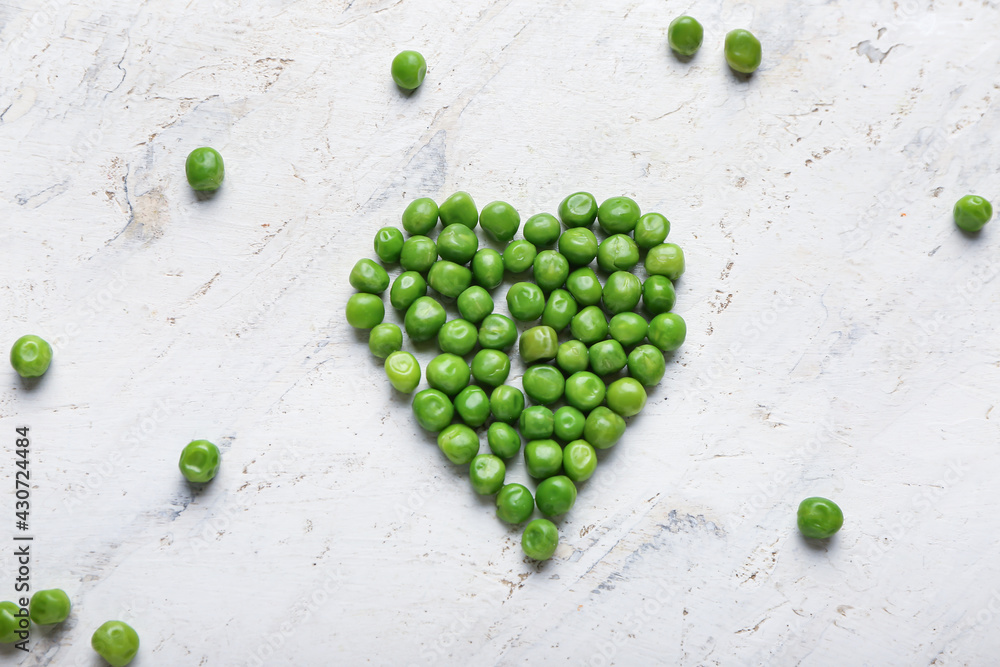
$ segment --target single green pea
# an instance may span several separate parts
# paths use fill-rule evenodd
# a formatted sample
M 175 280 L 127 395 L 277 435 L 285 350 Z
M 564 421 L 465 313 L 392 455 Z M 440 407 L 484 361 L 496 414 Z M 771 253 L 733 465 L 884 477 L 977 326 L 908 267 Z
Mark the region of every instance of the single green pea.
M 558 351 L 558 333 L 551 327 L 542 325 L 531 328 L 522 333 L 519 340 L 519 352 L 523 361 L 528 364 L 538 361 L 547 361 L 555 358 Z
M 602 376 L 613 374 L 624 368 L 627 362 L 627 357 L 621 345 L 617 340 L 612 339 L 596 342 L 589 350 L 590 367 L 595 374 Z
M 517 454 L 521 446 L 521 440 L 516 430 L 508 424 L 503 422 L 495 422 L 489 425 L 487 435 L 488 443 L 491 450 L 496 456 L 506 459 L 510 458 Z
M 567 404 L 585 413 L 592 411 L 603 402 L 606 394 L 606 387 L 604 381 L 593 373 L 586 371 L 579 371 L 566 379 L 564 392 Z
M 27 638 L 30 626 L 28 616 L 21 616 L 21 610 L 19 606 L 10 601 L 0 602 L 0 644 L 12 644 Z M 534 508 L 534 504 L 532 500 L 532 511 Z
M 629 197 L 620 196 L 607 199 L 600 206 L 598 210 L 598 222 L 601 228 L 609 234 L 627 234 L 632 232 L 641 214 L 638 204 Z
M 455 223 L 444 228 L 437 237 L 436 242 L 438 253 L 442 259 L 464 265 L 472 260 L 479 248 L 479 241 L 474 231 L 461 223 Z
M 415 271 L 405 271 L 394 280 L 390 290 L 390 303 L 395 309 L 406 310 L 419 298 L 425 296 L 427 292 L 427 283 L 423 276 Z
M 497 242 L 506 243 L 513 239 L 520 226 L 520 217 L 518 213 L 510 204 L 500 201 L 494 201 L 484 206 L 479 217 L 479 225 Z
M 535 493 L 536 505 L 541 513 L 545 516 L 552 517 L 561 516 L 570 510 L 575 503 L 577 495 L 577 489 L 573 482 L 567 475 L 557 475 L 548 478 L 539 483 Z
M 452 424 L 441 430 L 437 437 L 437 443 L 439 448 L 452 463 L 459 465 L 469 464 L 477 455 L 480 447 L 479 437 L 473 429 L 463 424 Z
M 484 248 L 477 252 L 472 261 L 472 269 L 476 282 L 487 290 L 494 290 L 502 283 L 504 275 L 504 264 L 500 253 L 490 248 Z
M 506 297 L 509 312 L 515 320 L 527 322 L 540 318 L 546 305 L 543 292 L 536 284 L 528 282 L 519 282 L 511 286 L 508 291 Z
M 585 415 L 579 410 L 571 406 L 565 405 L 556 410 L 553 417 L 553 431 L 556 437 L 564 441 L 568 442 L 579 439 L 582 435 L 585 423 Z
M 436 261 L 438 256 L 436 244 L 429 238 L 425 236 L 415 235 L 405 241 L 401 250 L 399 261 L 404 270 L 425 273 L 431 268 Z
M 675 18 L 668 26 L 668 42 L 671 49 L 681 56 L 688 57 L 693 56 L 699 49 L 702 43 L 704 31 L 702 25 L 694 18 L 686 15 Z
M 506 523 L 517 524 L 524 522 L 530 517 L 534 510 L 534 501 L 529 490 L 523 485 L 513 483 L 503 486 L 496 497 L 497 517 Z
M 665 361 L 662 351 L 652 345 L 641 345 L 632 350 L 628 356 L 627 364 L 630 375 L 646 386 L 654 386 L 658 384 L 665 374 Z
M 356 293 L 349 298 L 346 307 L 346 318 L 351 327 L 365 329 L 370 329 L 379 324 L 383 321 L 385 313 L 384 303 L 379 296 L 366 293 Z M 12 365 L 14 362 L 14 353 L 22 337 L 15 345 L 12 355 Z M 49 364 L 45 363 L 46 369 Z
M 438 222 L 439 210 L 437 205 L 431 198 L 419 198 L 412 201 L 405 209 L 402 215 L 402 227 L 409 235 L 421 235 L 425 236 L 434 229 Z
M 592 226 L 598 215 L 598 206 L 596 200 L 592 194 L 585 192 L 577 192 L 566 197 L 560 204 L 558 210 L 559 218 L 567 228 L 586 227 Z
M 363 258 L 356 263 L 349 275 L 349 282 L 357 291 L 373 294 L 381 294 L 389 287 L 390 279 L 385 269 L 371 259 Z
M 384 359 L 394 352 L 401 350 L 403 341 L 402 332 L 400 328 L 396 324 L 383 322 L 372 328 L 369 335 L 369 348 L 372 354 L 380 359 Z
M 588 345 L 604 339 L 608 333 L 608 322 L 602 310 L 595 306 L 588 306 L 577 313 L 573 318 L 570 325 L 571 332 L 573 337 Z
M 651 343 L 664 352 L 674 351 L 682 345 L 686 337 L 686 323 L 680 316 L 674 313 L 663 313 L 656 316 L 650 321 L 647 333 L 647 337 Z
M 491 495 L 500 491 L 504 484 L 506 469 L 504 462 L 496 456 L 487 454 L 477 456 L 472 460 L 469 471 L 471 484 L 475 492 L 481 495 Z
M 479 343 L 482 348 L 500 350 L 505 352 L 512 348 L 517 339 L 517 329 L 515 324 L 509 317 L 493 312 L 482 320 L 479 330 Z
M 455 398 L 453 403 L 456 411 L 464 423 L 473 428 L 477 428 L 485 424 L 490 414 L 489 398 L 482 388 L 474 385 L 470 385 L 463 388 Z
M 578 312 L 577 304 L 570 293 L 564 290 L 556 289 L 549 296 L 542 314 L 541 323 L 558 331 L 562 331 L 571 323 L 572 319 Z
M 568 275 L 566 287 L 580 306 L 592 306 L 597 304 L 602 300 L 603 288 L 594 271 L 589 266 L 577 269 Z
M 662 275 L 675 282 L 684 272 L 685 268 L 684 254 L 680 247 L 672 243 L 663 243 L 649 250 L 645 259 L 644 265 L 649 275 Z
M 605 309 L 613 315 L 622 312 L 633 311 L 640 301 L 642 294 L 642 285 L 638 277 L 627 271 L 616 271 L 608 277 L 603 290 L 602 299 Z
M 753 34 L 743 29 L 736 29 L 726 34 L 724 48 L 725 57 L 728 64 L 734 71 L 745 74 L 751 74 L 760 66 L 762 58 L 761 44 Z
M 522 535 L 522 549 L 527 556 L 535 560 L 543 561 L 552 557 L 558 545 L 558 530 L 552 522 L 546 519 L 535 519 L 527 525 Z
M 219 152 L 210 147 L 202 147 L 194 150 L 188 155 L 185 166 L 186 176 L 191 187 L 196 191 L 215 191 L 220 187 L 224 179 L 225 170 L 223 159 Z
M 441 260 L 434 263 L 430 269 L 427 280 L 430 287 L 446 297 L 456 298 L 471 285 L 472 273 L 469 268 L 446 260 Z
M 577 227 L 566 230 L 559 238 L 558 247 L 559 251 L 568 261 L 570 265 L 576 267 L 585 266 L 591 263 L 597 255 L 598 247 L 598 242 L 595 235 L 590 229 L 583 227 Z
M 31 598 L 29 608 L 30 620 L 39 625 L 51 625 L 63 622 L 69 616 L 71 605 L 68 595 L 62 589 L 50 589 L 36 591 Z
M 557 352 L 556 361 L 557 365 L 567 374 L 571 374 L 585 370 L 589 367 L 589 355 L 587 346 L 579 340 L 570 340 L 561 344 Z
M 511 366 L 509 358 L 504 352 L 496 349 L 483 349 L 476 353 L 471 366 L 472 374 L 476 381 L 489 387 L 495 387 L 503 384 L 509 375 Z
M 670 279 L 661 275 L 654 275 L 647 278 L 643 284 L 642 299 L 645 309 L 651 315 L 656 315 L 670 311 L 674 307 L 676 300 L 676 291 Z
M 593 409 L 588 416 L 585 424 L 584 439 L 597 449 L 607 449 L 615 445 L 620 439 L 624 433 L 626 426 L 624 419 L 607 407 L 600 406 Z
M 460 357 L 454 354 L 444 353 L 437 356 L 428 363 L 425 373 L 428 384 L 434 389 L 441 391 L 450 398 L 454 397 L 468 385 L 471 374 L 468 364 Z
M 522 273 L 532 266 L 537 255 L 537 251 L 534 245 L 525 240 L 514 240 L 509 243 L 502 254 L 505 269 L 509 272 L 515 274 Z
M 445 429 L 451 422 L 454 415 L 454 407 L 447 395 L 437 389 L 424 389 L 414 395 L 411 407 L 419 425 L 426 430 L 433 432 L 439 432 Z
M 391 72 L 393 80 L 402 90 L 414 90 L 422 84 L 427 71 L 427 65 L 423 56 L 418 52 L 411 50 L 404 50 L 395 56 L 391 65 Z
M 478 329 L 470 322 L 463 319 L 455 319 L 444 323 L 438 333 L 438 345 L 442 352 L 463 356 L 471 352 L 478 340 Z
M 48 369 L 51 363 L 53 352 L 52 348 L 48 342 L 38 336 L 29 334 L 18 338 L 12 346 L 10 354 L 10 362 L 15 371 L 23 378 L 41 377 Z M 367 328 L 368 323 L 373 321 L 377 314 L 377 310 L 374 304 L 368 302 L 368 297 L 381 304 L 381 300 L 376 296 L 364 294 L 358 294 L 351 297 L 347 306 L 347 318 L 350 325 L 359 328 Z M 351 301 L 356 297 L 362 297 L 352 306 Z M 374 326 L 375 322 L 369 326 Z
M 464 225 L 470 229 L 475 229 L 480 215 L 473 199 L 469 193 L 462 191 L 458 191 L 446 199 L 439 207 L 439 217 L 444 226 L 458 223 Z
M 559 473 L 562 465 L 562 449 L 557 442 L 551 439 L 529 440 L 524 448 L 524 458 L 528 474 L 535 479 L 544 479 Z
M 966 195 L 957 201 L 953 210 L 953 214 L 956 225 L 963 230 L 970 232 L 978 232 L 989 222 L 993 214 L 991 202 L 982 197 L 974 195 Z
M 550 292 L 563 286 L 569 274 L 569 264 L 567 259 L 557 251 L 551 250 L 544 250 L 536 256 L 533 265 L 533 275 L 536 282 L 545 292 Z
M 495 305 L 492 298 L 487 290 L 480 286 L 471 286 L 459 295 L 457 302 L 457 307 L 459 312 L 463 318 L 473 323 L 477 324 L 482 321 L 485 317 L 493 312 Z
M 121 621 L 107 621 L 94 632 L 91 639 L 91 646 L 99 655 L 113 667 L 124 667 L 130 663 L 139 651 L 139 637 L 135 630 L 127 624 Z
M 399 229 L 392 227 L 382 227 L 376 234 L 374 241 L 374 250 L 381 261 L 387 263 L 395 263 L 399 261 L 404 241 L 403 233 Z
M 404 329 L 411 340 L 418 343 L 435 338 L 448 317 L 443 306 L 431 297 L 423 296 L 416 299 L 407 310 L 404 316 Z
M 419 384 L 421 377 L 421 371 L 418 360 L 409 352 L 401 351 L 392 353 L 386 358 L 384 366 L 387 377 L 394 388 L 403 393 L 412 393 Z
M 565 385 L 565 379 L 561 372 L 553 366 L 541 364 L 528 367 L 522 378 L 522 385 L 527 396 L 537 403 L 545 405 L 553 403 L 562 397 Z
M 670 224 L 666 217 L 658 213 L 651 212 L 641 216 L 636 224 L 633 234 L 634 240 L 637 246 L 642 249 L 647 250 L 664 242 L 668 235 L 670 230 Z
M 843 512 L 836 503 L 828 499 L 820 497 L 809 497 L 800 503 L 797 513 L 797 523 L 800 530 L 805 537 L 815 539 L 825 539 L 830 537 L 841 529 L 844 519 Z
M 597 462 L 596 451 L 589 443 L 581 439 L 577 439 L 565 445 L 563 453 L 563 467 L 565 475 L 575 483 L 579 483 L 585 481 L 591 477 L 596 468 Z
M 547 407 L 540 405 L 524 408 L 521 414 L 519 420 L 520 431 L 524 438 L 530 441 L 550 438 L 553 434 L 554 424 L 554 419 L 553 412 Z
M 612 317 L 609 323 L 609 334 L 624 347 L 630 347 L 639 343 L 644 340 L 648 327 L 648 323 L 642 316 L 632 312 L 624 312 L 616 314 Z
M 608 407 L 623 417 L 631 417 L 641 412 L 647 402 L 647 394 L 641 383 L 632 377 L 626 377 L 617 380 L 608 386 L 606 398 Z
M 518 420 L 525 406 L 524 394 L 516 388 L 506 384 L 502 384 L 493 389 L 490 399 L 491 411 L 495 419 L 503 422 L 512 423 Z
M 599 246 L 597 256 L 598 267 L 609 273 L 621 270 L 629 272 L 639 261 L 639 250 L 632 238 L 623 234 L 615 234 L 605 239 Z
M 537 247 L 547 247 L 553 245 L 558 239 L 560 232 L 560 227 L 559 222 L 553 215 L 546 213 L 540 213 L 529 218 L 525 223 L 522 231 L 524 238 Z

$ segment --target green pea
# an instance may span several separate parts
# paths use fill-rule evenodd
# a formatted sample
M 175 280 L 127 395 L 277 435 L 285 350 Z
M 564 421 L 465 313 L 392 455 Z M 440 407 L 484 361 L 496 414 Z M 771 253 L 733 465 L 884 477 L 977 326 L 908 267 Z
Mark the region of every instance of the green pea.
M 569 274 L 566 283 L 567 288 L 579 305 L 586 307 L 598 304 L 601 300 L 603 292 L 602 286 L 594 271 L 589 266 L 577 269 Z
M 536 560 L 543 561 L 552 557 L 558 545 L 558 531 L 555 525 L 546 519 L 536 519 L 529 523 L 522 534 L 522 550 L 528 557 Z
M 520 321 L 532 321 L 540 318 L 546 305 L 544 295 L 539 287 L 533 283 L 527 282 L 519 282 L 511 286 L 508 291 L 506 297 L 509 312 L 514 319 Z
M 603 376 L 615 373 L 624 368 L 627 362 L 627 357 L 620 343 L 616 340 L 605 340 L 594 344 L 589 350 L 590 366 L 594 373 Z
M 575 483 L 580 483 L 590 478 L 596 469 L 597 461 L 595 449 L 586 440 L 578 439 L 568 443 L 564 448 L 563 455 L 563 467 L 565 475 Z
M 138 635 L 132 627 L 121 621 L 107 621 L 94 632 L 91 639 L 91 647 L 112 667 L 124 667 L 132 661 L 138 652 L 140 642 Z
M 595 306 L 588 306 L 577 313 L 572 319 L 570 327 L 573 337 L 588 345 L 604 339 L 608 333 L 608 322 L 602 310 Z
M 20 625 L 21 618 L 25 618 L 21 614 L 20 607 L 12 602 L 3 600 L 0 604 L 0 644 L 12 644 L 18 642 L 21 638 L 18 632 L 24 632 Z M 532 510 L 535 508 L 532 500 Z M 23 622 L 28 623 L 27 618 Z
M 599 406 L 592 410 L 586 420 L 584 432 L 584 439 L 597 449 L 607 449 L 615 445 L 624 433 L 626 426 L 624 419 L 607 407 Z
M 653 316 L 669 311 L 674 307 L 676 300 L 676 293 L 673 285 L 668 277 L 660 275 L 652 275 L 643 283 L 642 300 L 646 311 Z
M 365 258 L 356 263 L 349 275 L 349 282 L 357 291 L 373 294 L 382 294 L 389 286 L 389 277 L 385 269 L 372 260 Z
M 641 345 L 632 350 L 628 356 L 627 364 L 630 375 L 646 386 L 654 386 L 658 384 L 665 374 L 665 361 L 662 351 L 652 345 Z
M 568 196 L 560 203 L 558 211 L 559 218 L 566 227 L 571 228 L 592 226 L 598 215 L 598 206 L 594 196 L 586 192 L 578 192 Z
M 682 345 L 686 337 L 686 323 L 680 316 L 673 313 L 663 313 L 656 316 L 650 321 L 647 336 L 650 342 L 664 352 L 674 351 Z
M 536 365 L 528 367 L 522 378 L 522 385 L 527 396 L 537 403 L 545 405 L 553 403 L 562 397 L 565 384 L 565 379 L 561 372 L 553 366 L 547 365 Z
M 404 270 L 425 273 L 433 266 L 437 259 L 437 246 L 429 237 L 416 235 L 411 237 L 404 242 L 399 259 L 400 263 Z
M 537 255 L 537 251 L 534 245 L 525 240 L 517 240 L 509 242 L 502 255 L 505 269 L 511 273 L 515 274 L 522 273 L 532 266 Z
M 483 349 L 476 353 L 471 366 L 472 374 L 476 381 L 489 387 L 495 387 L 503 384 L 509 375 L 511 366 L 509 358 L 504 352 L 494 349 Z
M 179 468 L 183 475 L 189 482 L 198 483 L 206 483 L 212 480 L 216 475 L 220 466 L 220 451 L 216 445 L 206 440 L 194 440 L 184 447 L 180 455 Z
M 635 310 L 642 296 L 642 285 L 639 279 L 632 273 L 625 271 L 616 271 L 609 276 L 604 287 L 602 298 L 605 309 L 612 314 Z
M 416 299 L 425 296 L 427 291 L 427 284 L 423 276 L 415 271 L 407 271 L 400 274 L 393 283 L 390 289 L 390 303 L 395 308 L 403 310 L 408 309 Z
M 519 421 L 521 434 L 529 441 L 551 438 L 554 426 L 554 418 L 553 413 L 549 408 L 539 405 L 524 408 L 520 416 Z
M 686 57 L 693 56 L 699 49 L 703 40 L 703 28 L 697 20 L 689 16 L 679 16 L 668 25 L 668 42 L 671 49 L 681 56 Z
M 402 332 L 400 328 L 396 324 L 390 323 L 381 323 L 372 328 L 369 335 L 369 348 L 372 354 L 379 358 L 384 359 L 394 352 L 401 350 L 403 341 Z
M 524 522 L 530 517 L 534 510 L 534 502 L 530 492 L 524 485 L 511 483 L 506 485 L 501 489 L 496 498 L 497 512 L 497 517 L 506 523 L 517 524 Z
M 609 273 L 621 270 L 630 271 L 639 261 L 639 250 L 632 238 L 623 234 L 615 234 L 605 239 L 599 246 L 597 256 L 598 267 Z
M 491 411 L 495 419 L 503 422 L 512 423 L 519 419 L 521 413 L 525 406 L 525 401 L 523 393 L 516 388 L 509 385 L 503 384 L 494 388 L 490 398 L 490 403 Z
M 414 90 L 422 84 L 427 71 L 426 61 L 420 53 L 412 50 L 404 50 L 395 56 L 391 65 L 391 72 L 393 80 L 402 90 Z
M 29 614 L 31 621 L 39 625 L 52 625 L 65 621 L 71 611 L 71 604 L 68 595 L 61 589 L 37 590 L 31 597 L 29 608 Z
M 641 383 L 632 377 L 624 377 L 608 385 L 606 398 L 608 407 L 623 417 L 631 417 L 639 413 L 645 406 L 647 399 L 646 392 Z
M 601 228 L 609 234 L 626 234 L 632 232 L 641 214 L 638 204 L 630 198 L 622 196 L 607 199 L 600 206 L 598 212 L 598 222 Z
M 567 230 L 560 236 L 558 246 L 559 251 L 568 261 L 570 265 L 576 267 L 588 265 L 593 261 L 597 254 L 598 248 L 598 242 L 593 232 L 585 227 L 575 227 Z
M 471 285 L 472 275 L 470 268 L 445 260 L 434 262 L 430 269 L 427 280 L 430 287 L 446 297 L 456 298 Z
M 989 222 L 993 214 L 991 202 L 982 197 L 974 195 L 966 195 L 957 201 L 953 209 L 953 214 L 956 225 L 967 232 L 978 232 Z
M 201 147 L 194 150 L 188 155 L 185 166 L 186 176 L 190 186 L 196 191 L 215 191 L 220 187 L 224 179 L 225 169 L 221 153 L 210 147 Z
M 567 378 L 565 384 L 565 399 L 568 404 L 584 413 L 592 411 L 603 402 L 606 394 L 606 385 L 596 374 L 586 371 L 580 371 Z
M 479 241 L 474 231 L 462 224 L 456 223 L 444 228 L 435 240 L 440 258 L 463 265 L 469 263 L 478 251 Z
M 539 483 L 536 492 L 536 505 L 542 514 L 549 517 L 561 516 L 570 510 L 575 503 L 577 495 L 577 490 L 572 480 L 564 475 L 557 475 L 546 479 Z
M 843 512 L 837 504 L 831 500 L 820 497 L 805 498 L 800 504 L 797 513 L 797 523 L 800 530 L 805 537 L 813 539 L 825 539 L 830 537 L 841 529 L 844 519 Z
M 441 351 L 460 356 L 468 354 L 475 347 L 478 337 L 478 329 L 470 322 L 463 319 L 455 319 L 444 323 L 438 333 L 438 345 Z
M 469 471 L 471 484 L 475 492 L 481 495 L 491 495 L 500 491 L 504 484 L 506 468 L 504 463 L 498 456 L 484 454 L 477 456 L 472 460 Z
M 662 275 L 675 282 L 684 272 L 685 268 L 684 254 L 680 247 L 672 243 L 664 243 L 650 249 L 647 254 L 644 265 L 648 275 Z
M 568 291 L 557 289 L 552 291 L 543 311 L 541 321 L 543 325 L 551 327 L 557 331 L 562 331 L 568 326 L 578 311 L 576 302 Z
M 477 324 L 482 321 L 485 317 L 493 312 L 495 305 L 492 298 L 487 290 L 480 286 L 472 286 L 460 294 L 457 300 L 457 308 L 464 319 Z
M 458 465 L 468 464 L 477 456 L 480 446 L 479 438 L 474 430 L 463 424 L 451 424 L 439 432 L 437 439 L 438 447 L 451 462 Z
M 578 340 L 570 340 L 561 344 L 558 350 L 556 360 L 558 366 L 567 374 L 572 374 L 581 371 L 585 371 L 589 366 L 589 351 L 586 345 L 582 342 Z
M 562 449 L 556 441 L 549 439 L 527 441 L 524 451 L 524 457 L 528 474 L 535 479 L 544 479 L 559 473 L 562 465 Z
M 556 410 L 553 417 L 553 431 L 556 437 L 567 442 L 579 439 L 582 435 L 585 423 L 585 416 L 581 411 L 571 406 L 565 405 Z
M 390 382 L 395 389 L 403 393 L 411 393 L 417 388 L 421 378 L 421 371 L 418 360 L 409 352 L 401 351 L 391 353 L 385 360 L 384 368 Z
M 402 226 L 409 235 L 421 235 L 425 236 L 434 229 L 438 221 L 439 210 L 437 205 L 431 198 L 419 198 L 412 201 L 405 209 L 402 215 Z
M 48 342 L 38 336 L 29 334 L 18 338 L 12 346 L 10 354 L 10 362 L 15 371 L 23 378 L 41 377 L 49 368 L 53 353 L 52 348 Z M 347 310 L 347 318 L 350 325 L 359 328 L 370 328 L 366 326 L 372 321 L 371 327 L 379 322 L 373 322 L 376 314 L 376 306 L 372 303 L 367 303 L 368 298 L 376 300 L 378 305 L 382 304 L 381 299 L 373 295 L 361 294 L 356 294 L 348 301 Z M 362 300 L 356 303 L 352 309 L 351 301 L 358 297 Z M 382 308 L 384 316 L 384 306 Z
M 454 407 L 447 395 L 437 389 L 424 389 L 414 395 L 411 407 L 419 425 L 426 430 L 433 432 L 440 432 L 451 423 L 454 413 Z
M 563 286 L 569 274 L 569 264 L 565 257 L 553 250 L 544 250 L 536 256 L 533 266 L 533 273 L 536 283 L 547 293 Z
M 479 225 L 497 242 L 506 243 L 513 239 L 520 226 L 520 217 L 518 213 L 510 204 L 500 201 L 494 201 L 484 206 L 479 217 Z
M 420 343 L 435 337 L 447 319 L 447 315 L 443 306 L 431 297 L 422 296 L 416 299 L 409 307 L 404 316 L 404 329 L 412 341 Z
M 476 282 L 487 290 L 494 290 L 502 283 L 505 270 L 501 254 L 490 248 L 484 248 L 477 252 L 472 261 L 472 269 Z
M 497 456 L 506 459 L 510 458 L 517 454 L 520 449 L 521 443 L 520 437 L 515 429 L 511 426 L 503 422 L 494 422 L 489 426 L 487 434 L 488 443 L 492 452 Z
M 555 359 L 559 347 L 558 335 L 553 328 L 544 325 L 531 328 L 522 333 L 519 340 L 519 352 L 523 361 L 529 364 L 534 362 Z
M 758 39 L 749 31 L 742 29 L 738 29 L 728 32 L 725 38 L 724 51 L 727 63 L 734 71 L 745 74 L 752 74 L 759 66 L 762 59 L 761 45 Z
M 647 321 L 641 316 L 632 312 L 624 312 L 614 315 L 611 319 L 609 325 L 609 334 L 624 347 L 630 347 L 639 343 L 645 338 L 648 327 Z
M 369 329 L 382 322 L 385 314 L 384 303 L 380 297 L 372 294 L 364 293 L 356 293 L 349 298 L 346 307 L 346 318 L 351 327 Z M 14 350 L 12 350 L 12 364 L 14 360 Z M 15 343 L 15 349 L 18 349 L 18 343 Z
M 444 227 L 453 224 L 462 224 L 471 229 L 475 229 L 478 221 L 479 215 L 475 202 L 469 193 L 460 190 L 447 198 L 439 207 L 439 216 Z
M 560 227 L 559 222 L 553 215 L 546 213 L 540 213 L 529 218 L 525 223 L 522 231 L 524 238 L 537 247 L 547 247 L 553 245 L 558 239 L 560 232 Z
M 512 348 L 517 339 L 517 329 L 515 323 L 509 318 L 501 314 L 493 313 L 484 318 L 480 325 L 479 332 L 479 343 L 482 348 L 506 351 Z
M 374 241 L 374 249 L 380 260 L 386 263 L 395 263 L 399 261 L 404 241 L 403 234 L 397 228 L 391 227 L 382 227 L 376 234 Z
M 470 385 L 461 390 L 454 400 L 454 407 L 459 416 L 466 425 L 477 428 L 485 424 L 490 414 L 489 398 L 483 389 L 474 385 Z
M 670 224 L 666 217 L 658 213 L 651 212 L 641 216 L 636 224 L 633 235 L 635 243 L 639 248 L 647 250 L 664 242 L 668 235 L 670 230 Z
M 443 353 L 434 358 L 427 366 L 426 373 L 426 379 L 431 387 L 444 393 L 450 398 L 455 396 L 468 385 L 471 374 L 468 364 L 459 356 L 448 353 Z

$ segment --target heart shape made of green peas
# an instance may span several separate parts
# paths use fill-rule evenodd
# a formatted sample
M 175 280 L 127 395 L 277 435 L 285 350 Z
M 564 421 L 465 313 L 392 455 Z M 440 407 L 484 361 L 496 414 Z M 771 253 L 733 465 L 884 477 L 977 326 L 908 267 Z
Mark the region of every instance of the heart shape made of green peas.
M 414 354 L 403 350 L 404 332 L 414 344 L 435 339 L 441 352 L 427 364 L 423 374 L 429 386 L 413 395 L 412 410 L 420 427 L 437 434 L 438 447 L 450 462 L 467 467 L 474 492 L 496 496 L 497 516 L 504 522 L 518 525 L 530 519 L 536 507 L 543 517 L 529 522 L 522 533 L 522 548 L 528 557 L 542 561 L 554 555 L 559 533 L 551 520 L 568 512 L 576 501 L 577 485 L 592 476 L 598 461 L 595 451 L 613 447 L 625 433 L 626 421 L 645 407 L 648 388 L 656 386 L 665 374 L 665 353 L 678 349 L 686 338 L 686 323 L 672 311 L 676 298 L 674 283 L 686 270 L 682 248 L 666 241 L 671 223 L 660 213 L 645 213 L 628 197 L 612 197 L 599 205 L 589 192 L 572 193 L 558 205 L 558 218 L 545 212 L 532 216 L 521 226 L 520 214 L 509 204 L 498 200 L 478 209 L 470 194 L 458 191 L 439 205 L 429 198 L 414 199 L 402 213 L 402 229 L 384 226 L 376 234 L 373 247 L 380 261 L 360 259 L 348 279 L 357 292 L 347 301 L 346 318 L 352 327 L 369 330 L 369 350 L 383 362 L 389 381 L 398 392 L 413 393 L 421 383 L 421 366 Z M 522 448 L 526 471 L 538 483 L 534 495 L 523 484 L 505 483 L 507 467 Z M 507 316 L 496 312 L 492 294 L 509 274 L 518 279 L 506 292 Z M 508 383 L 514 345 L 527 368 L 520 379 L 523 391 Z M 402 314 L 403 327 L 385 321 L 383 295 L 388 288 L 390 305 Z M 480 433 L 484 430 L 491 454 L 480 454 Z M 645 281 L 631 272 L 643 260 Z M 401 268 L 392 282 L 385 266 Z M 460 317 L 450 316 L 443 302 L 453 306 Z M 602 240 L 591 230 L 597 221 Z

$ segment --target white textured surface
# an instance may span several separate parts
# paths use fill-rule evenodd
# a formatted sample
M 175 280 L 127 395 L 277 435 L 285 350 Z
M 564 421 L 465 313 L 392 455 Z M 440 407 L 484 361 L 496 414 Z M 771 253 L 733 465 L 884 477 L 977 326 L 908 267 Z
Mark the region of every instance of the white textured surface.
M 88 637 L 107 618 L 128 619 L 143 637 L 137 665 L 526 664 L 617 665 L 984 665 L 1000 650 L 997 493 L 998 229 L 967 237 L 951 225 L 952 202 L 971 191 L 1000 202 L 1000 51 L 998 2 L 942 0 L 673 3 L 661 1 L 211 0 L 1 0 L 0 123 L 3 344 L 30 330 L 59 343 L 50 374 L 29 391 L 8 371 L 0 408 L 2 572 L 11 572 L 13 428 L 25 422 L 32 427 L 34 583 L 67 589 L 76 609 L 63 630 L 35 632 L 31 655 L 0 650 L 0 660 L 20 665 L 96 665 Z M 540 567 L 522 560 L 518 530 L 505 528 L 417 426 L 359 337 L 342 320 L 350 266 L 414 196 L 441 198 L 468 189 L 480 204 L 503 198 L 527 215 L 553 210 L 563 195 L 582 188 L 604 197 L 625 193 L 668 216 L 689 258 L 676 309 L 689 323 L 688 342 L 618 448 L 608 454 L 562 525 L 558 557 Z M 793 528 L 796 503 L 811 494 L 840 501 L 848 522 L 827 548 L 810 548 Z M 194 495 L 175 470 L 178 450 L 191 438 L 211 438 L 225 449 L 222 473 L 206 491 Z M 224 153 L 228 178 L 216 198 L 200 202 L 185 184 L 183 162 L 188 150 L 207 143 Z M 734 27 L 749 27 L 764 43 L 764 67 L 749 80 L 738 79 L 723 65 L 721 38 Z M 706 44 L 688 65 L 665 50 L 666 25 L 687 11 L 704 23 Z M 389 60 L 402 47 L 423 51 L 431 73 L 417 94 L 400 95 L 388 75 Z M 4 599 L 13 595 L 13 574 L 0 581 Z

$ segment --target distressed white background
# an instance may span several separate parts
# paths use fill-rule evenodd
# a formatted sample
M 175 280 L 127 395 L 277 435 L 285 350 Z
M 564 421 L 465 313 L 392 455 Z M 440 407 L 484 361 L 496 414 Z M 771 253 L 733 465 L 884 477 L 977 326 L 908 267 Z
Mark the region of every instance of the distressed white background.
M 951 205 L 970 191 L 1000 202 L 1000 5 L 994 0 L 737 2 L 470 0 L 0 0 L 0 263 L 3 346 L 29 331 L 57 343 L 52 369 L 34 388 L 7 371 L 0 405 L 2 598 L 12 597 L 14 426 L 32 427 L 34 585 L 64 588 L 76 606 L 63 628 L 35 631 L 30 656 L 0 648 L 0 661 L 22 665 L 97 665 L 89 634 L 110 617 L 129 621 L 142 637 L 138 665 L 986 665 L 1000 650 L 1000 515 L 998 508 L 998 223 L 973 238 L 952 226 Z M 607 454 L 564 521 L 557 557 L 541 566 L 522 558 L 519 529 L 503 526 L 411 418 L 407 397 L 394 394 L 360 336 L 343 322 L 350 267 L 414 196 L 442 199 L 457 189 L 515 204 L 524 219 L 582 188 L 602 198 L 623 193 L 668 216 L 689 258 L 676 309 L 689 323 L 688 341 L 619 446 Z M 795 531 L 794 510 L 809 494 L 833 497 L 846 511 L 845 529 L 826 546 L 809 546 Z M 175 469 L 179 449 L 194 437 L 214 440 L 225 452 L 221 475 L 203 492 L 192 491 Z M 228 177 L 216 197 L 200 201 L 186 184 L 182 165 L 189 150 L 207 143 L 223 152 Z M 732 75 L 721 57 L 724 33 L 737 26 L 752 29 L 763 43 L 764 65 L 749 80 Z M 422 89 L 407 97 L 392 85 L 388 63 L 404 47 L 424 52 L 431 70 Z M 705 45 L 689 64 L 668 54 L 666 25 L 687 12 L 705 25 Z

